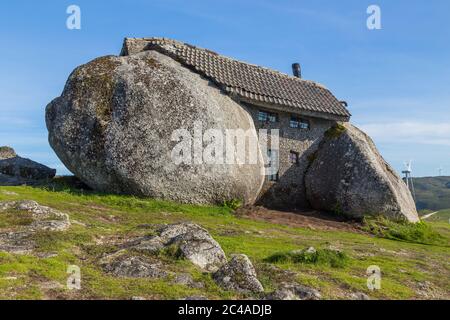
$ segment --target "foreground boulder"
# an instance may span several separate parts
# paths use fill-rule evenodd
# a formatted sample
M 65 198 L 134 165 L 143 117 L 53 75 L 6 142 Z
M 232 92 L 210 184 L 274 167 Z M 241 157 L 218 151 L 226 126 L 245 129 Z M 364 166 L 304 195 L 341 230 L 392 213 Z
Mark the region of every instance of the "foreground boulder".
M 215 271 L 227 261 L 226 256 L 220 245 L 211 236 L 208 231 L 195 224 L 189 223 L 178 224 L 170 225 L 161 230 L 160 237 L 166 245 L 173 245 L 177 247 L 180 255 L 191 261 L 194 264 L 207 271 L 211 272 Z
M 9 185 L 32 184 L 41 180 L 46 180 L 51 179 L 56 175 L 56 170 L 28 159 L 19 157 L 11 147 L 0 147 L 0 185 Z
M 205 271 L 209 272 L 213 272 L 223 265 L 227 262 L 226 256 L 220 245 L 210 235 L 207 230 L 193 223 L 178 223 L 165 226 L 158 231 L 158 235 L 141 237 L 132 240 L 122 245 L 122 248 L 135 250 L 151 254 L 155 254 L 169 247 L 175 248 L 177 255 L 188 260 Z
M 414 201 L 406 185 L 385 160 L 380 155 L 371 139 L 363 132 L 350 124 L 340 124 L 328 131 L 317 152 L 306 174 L 305 182 L 308 200 L 314 209 L 331 211 L 355 218 L 361 218 L 367 215 L 382 215 L 393 220 L 405 220 L 411 222 L 418 222 L 419 220 Z
M 263 287 L 257 278 L 256 272 L 249 258 L 243 254 L 237 254 L 232 256 L 229 262 L 221 267 L 217 272 L 213 274 L 213 278 L 219 285 L 225 289 L 245 293 L 260 293 L 264 291 Z
M 50 144 L 66 167 L 93 189 L 106 192 L 132 194 L 166 199 L 187 203 L 219 203 L 232 199 L 240 199 L 247 203 L 254 203 L 264 181 L 263 171 L 264 165 L 261 160 L 256 164 L 237 165 L 200 163 L 202 145 L 172 135 L 175 129 L 184 129 L 192 135 L 194 122 L 201 124 L 203 132 L 208 129 L 237 129 L 250 130 L 252 136 L 256 137 L 256 130 L 249 114 L 238 104 L 211 83 L 172 59 L 155 51 L 149 51 L 130 56 L 120 57 L 109 56 L 96 59 L 85 65 L 78 67 L 70 76 L 61 97 L 57 98 L 46 107 L 46 119 Z M 191 163 L 177 164 L 172 157 L 173 149 L 181 140 L 194 147 L 196 152 L 182 155 L 188 157 L 200 153 L 200 158 L 191 158 Z M 262 159 L 259 148 L 257 158 Z

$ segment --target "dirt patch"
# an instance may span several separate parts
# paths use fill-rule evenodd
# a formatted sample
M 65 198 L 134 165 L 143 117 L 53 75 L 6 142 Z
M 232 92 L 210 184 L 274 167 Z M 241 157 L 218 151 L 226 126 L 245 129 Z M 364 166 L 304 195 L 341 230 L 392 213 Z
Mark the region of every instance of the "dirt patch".
M 346 221 L 342 218 L 333 216 L 329 214 L 313 210 L 295 211 L 288 212 L 273 210 L 258 206 L 247 206 L 241 208 L 236 211 L 236 215 L 240 217 L 250 218 L 251 219 L 295 227 L 302 227 L 309 228 L 313 230 L 337 230 L 364 233 L 361 229 L 361 224 L 356 221 Z

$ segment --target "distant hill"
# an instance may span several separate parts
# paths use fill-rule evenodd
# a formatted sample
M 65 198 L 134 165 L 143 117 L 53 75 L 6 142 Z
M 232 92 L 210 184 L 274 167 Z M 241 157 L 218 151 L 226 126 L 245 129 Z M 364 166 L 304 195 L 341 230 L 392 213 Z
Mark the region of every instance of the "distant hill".
M 450 209 L 450 177 L 449 176 L 445 177 L 432 177 L 414 178 L 414 184 L 416 192 L 416 203 L 418 210 L 422 210 L 427 209 L 431 210 L 436 211 L 444 209 Z

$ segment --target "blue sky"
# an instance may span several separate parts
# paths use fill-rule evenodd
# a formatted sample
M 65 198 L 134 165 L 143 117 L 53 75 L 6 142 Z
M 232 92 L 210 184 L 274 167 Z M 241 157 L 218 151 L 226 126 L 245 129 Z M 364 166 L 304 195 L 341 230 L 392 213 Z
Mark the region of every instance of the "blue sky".
M 231 57 L 290 73 L 291 62 L 301 62 L 304 78 L 324 83 L 339 99 L 348 101 L 353 123 L 364 129 L 372 136 L 384 157 L 400 172 L 405 160 L 413 160 L 413 168 L 416 176 L 438 175 L 438 167 L 442 166 L 444 174 L 450 175 L 450 24 L 448 20 L 450 12 L 450 1 L 446 0 L 371 0 L 333 0 L 283 1 L 267 0 L 179 1 L 175 0 L 81 1 L 22 1 L 1 1 L 0 8 L 0 33 L 2 41 L 0 58 L 0 145 L 11 145 L 21 155 L 57 168 L 60 174 L 68 173 L 48 144 L 44 116 L 45 106 L 54 98 L 60 95 L 68 75 L 77 66 L 100 56 L 119 53 L 124 37 L 164 36 L 205 47 Z M 371 3 L 381 7 L 382 30 L 371 30 L 366 28 L 367 8 Z M 66 8 L 73 3 L 81 8 L 81 30 L 67 30 L 66 25 Z

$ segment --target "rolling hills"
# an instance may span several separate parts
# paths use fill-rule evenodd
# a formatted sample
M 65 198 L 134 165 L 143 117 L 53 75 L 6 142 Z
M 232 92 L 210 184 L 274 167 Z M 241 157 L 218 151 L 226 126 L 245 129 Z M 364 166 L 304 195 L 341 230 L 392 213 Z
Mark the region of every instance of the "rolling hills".
M 450 209 L 450 176 L 445 176 L 441 177 L 432 177 L 414 178 L 414 183 L 416 194 L 416 204 L 418 210 L 425 210 L 438 211 L 446 209 Z

